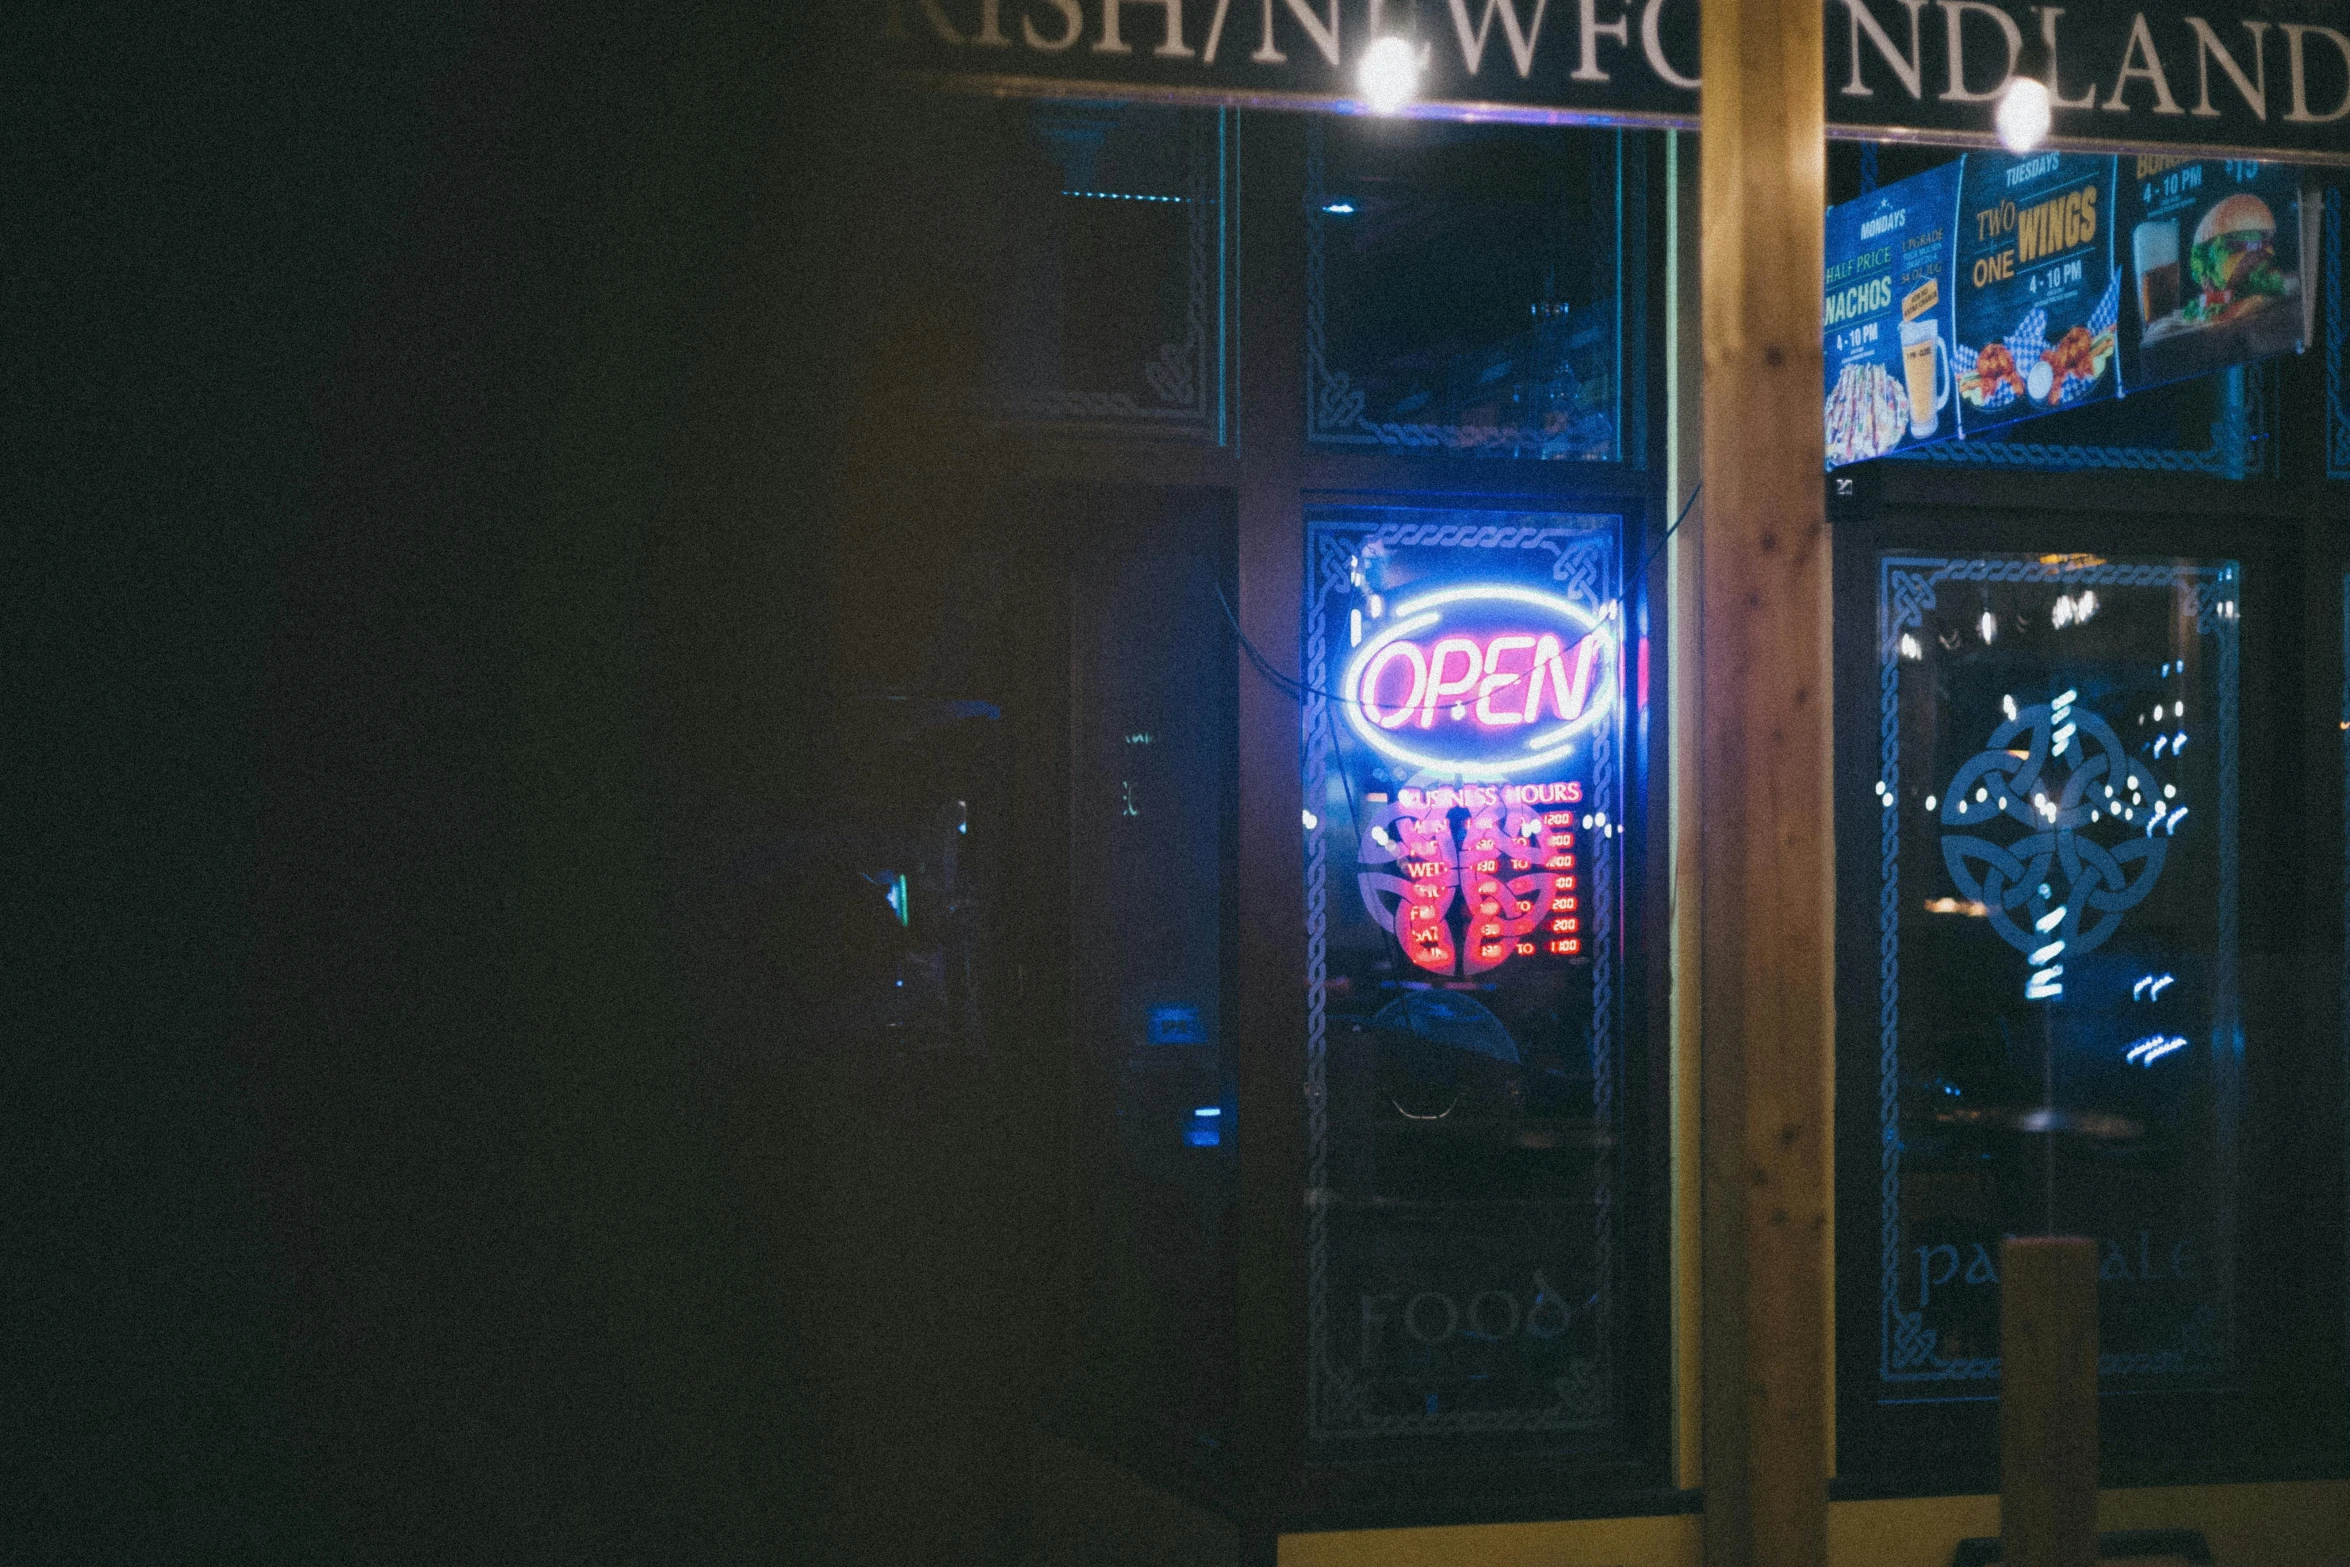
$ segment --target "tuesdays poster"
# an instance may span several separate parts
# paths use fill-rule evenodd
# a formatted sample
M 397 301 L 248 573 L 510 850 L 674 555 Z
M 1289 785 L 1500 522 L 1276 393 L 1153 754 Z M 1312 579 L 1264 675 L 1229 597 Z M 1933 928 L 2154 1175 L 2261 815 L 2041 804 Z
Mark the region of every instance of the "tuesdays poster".
M 1825 408 L 1828 466 L 1865 460 L 1954 432 L 1949 281 L 1952 236 L 1950 222 L 1960 169 L 1954 163 L 1829 210 L 1823 319 L 1828 389 Z
M 2123 263 L 2123 376 L 2127 391 L 2208 373 L 2214 369 L 2297 349 L 2305 339 L 2299 171 L 2291 166 L 2242 160 L 2125 156 L 2119 161 L 2115 239 Z
M 1954 276 L 1957 385 L 1961 431 L 1967 434 L 2114 394 L 2120 280 L 2113 259 L 2114 158 L 2050 152 L 2027 157 L 1969 156 L 1962 161 Z

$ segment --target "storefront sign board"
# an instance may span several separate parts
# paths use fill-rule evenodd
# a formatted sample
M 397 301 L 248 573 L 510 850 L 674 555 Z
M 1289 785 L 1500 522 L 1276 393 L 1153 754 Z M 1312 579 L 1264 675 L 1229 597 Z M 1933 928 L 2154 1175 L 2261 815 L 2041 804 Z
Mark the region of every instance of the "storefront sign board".
M 1402 37 L 1418 54 L 1416 95 L 1401 112 L 1423 117 L 1696 127 L 1699 115 L 1698 0 L 884 0 L 876 9 L 888 62 L 939 84 L 1019 95 L 1142 98 L 1362 112 L 1361 58 L 1375 41 Z M 2252 154 L 2350 165 L 2350 21 L 2331 0 L 2074 0 L 2061 8 L 2008 0 L 1824 0 L 1826 112 L 1831 136 L 1993 146 L 1992 105 L 2030 46 L 2053 55 L 2054 147 L 2076 150 L 2170 150 Z

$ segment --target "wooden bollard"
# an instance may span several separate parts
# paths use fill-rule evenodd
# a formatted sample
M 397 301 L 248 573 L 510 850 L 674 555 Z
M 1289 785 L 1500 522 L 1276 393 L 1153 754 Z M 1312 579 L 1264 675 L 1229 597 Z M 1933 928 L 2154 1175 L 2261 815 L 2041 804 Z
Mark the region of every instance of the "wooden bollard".
M 2002 1248 L 2001 1319 L 2002 1556 L 2005 1567 L 2093 1567 L 2097 1551 L 2098 1399 L 2097 1256 L 2093 1240 L 2073 1237 L 2028 1237 L 2007 1239 Z

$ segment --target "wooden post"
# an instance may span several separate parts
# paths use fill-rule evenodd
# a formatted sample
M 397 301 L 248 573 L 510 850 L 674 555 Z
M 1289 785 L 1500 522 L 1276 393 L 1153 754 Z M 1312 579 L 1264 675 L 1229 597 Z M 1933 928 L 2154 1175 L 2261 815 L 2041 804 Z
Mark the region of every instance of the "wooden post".
M 2004 1567 L 2090 1567 L 2096 1558 L 2098 1344 L 2095 1242 L 2086 1238 L 2032 1237 L 2004 1241 L 2001 1266 L 2001 1421 L 2002 1457 L 2001 1530 Z
M 1826 1560 L 1832 953 L 1829 545 L 1824 514 L 1821 313 L 1825 172 L 1822 6 L 1815 0 L 1707 0 L 1702 12 L 1701 263 L 1703 385 L 1701 1001 L 1704 1158 L 1704 1477 L 1706 1567 L 1814 1567 Z

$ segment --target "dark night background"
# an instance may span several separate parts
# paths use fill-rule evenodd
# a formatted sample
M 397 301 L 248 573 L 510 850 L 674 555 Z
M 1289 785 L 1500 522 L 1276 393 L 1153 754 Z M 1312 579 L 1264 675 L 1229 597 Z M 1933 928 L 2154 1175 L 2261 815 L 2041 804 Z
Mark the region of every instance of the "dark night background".
M 847 552 L 890 558 L 892 501 L 837 529 L 849 436 L 926 321 L 893 291 L 888 206 L 871 195 L 892 122 L 795 33 L 803 6 L 178 12 L 46 6 L 14 14 L 5 44 L 7 468 L 9 754 L 28 808 L 10 818 L 6 1282 L 4 1556 L 21 1562 L 991 1561 L 1027 1553 L 1031 1366 L 1005 1238 L 1022 1157 L 974 1134 L 1001 1082 L 965 1088 L 973 1115 L 912 1127 L 942 1085 L 871 1078 L 793 1048 L 790 964 L 754 981 L 730 955 L 832 937 L 837 915 L 758 891 L 709 907 L 712 870 L 821 821 L 829 698 L 847 677 L 918 686 L 941 657 L 921 590 Z M 901 497 L 953 481 L 918 448 L 892 458 Z M 879 601 L 897 630 L 857 642 L 853 607 Z

